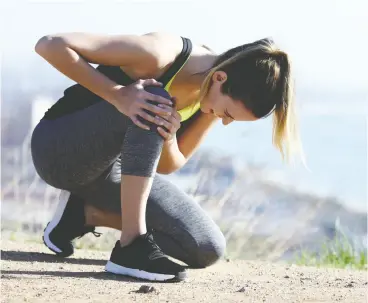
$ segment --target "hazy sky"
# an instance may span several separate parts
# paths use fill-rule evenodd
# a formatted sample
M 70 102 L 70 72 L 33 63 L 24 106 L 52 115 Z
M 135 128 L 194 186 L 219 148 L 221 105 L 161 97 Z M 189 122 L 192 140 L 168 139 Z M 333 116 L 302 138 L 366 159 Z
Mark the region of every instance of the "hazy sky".
M 142 33 L 163 30 L 190 37 L 197 42 L 206 44 L 220 52 L 237 45 L 268 36 L 272 36 L 281 47 L 290 53 L 293 59 L 296 78 L 307 87 L 338 91 L 367 91 L 368 67 L 367 53 L 368 45 L 368 0 L 316 0 L 304 1 L 288 0 L 268 1 L 228 0 L 224 1 L 208 0 L 123 0 L 117 1 L 69 0 L 65 1 L 59 0 L 1 0 L 0 30 L 2 38 L 3 62 L 14 64 L 14 69 L 21 69 L 31 60 L 39 60 L 40 64 L 45 64 L 33 51 L 34 44 L 43 35 L 57 32 L 78 31 L 85 31 L 107 33 Z
M 311 93 L 320 92 L 333 95 L 332 102 L 342 95 L 342 107 L 328 104 L 322 112 L 319 108 L 313 111 L 330 115 L 334 111 L 343 117 L 353 112 L 362 113 L 362 102 L 358 105 L 352 105 L 355 100 L 354 94 L 368 97 L 368 0 L 272 0 L 268 1 L 230 0 L 219 1 L 213 0 L 114 0 L 63 0 L 0 0 L 0 20 L 1 48 L 3 52 L 3 64 L 19 73 L 26 79 L 43 83 L 47 77 L 52 86 L 55 77 L 63 77 L 34 52 L 34 44 L 44 35 L 60 32 L 79 31 L 119 34 L 141 34 L 154 31 L 167 31 L 191 38 L 195 42 L 205 44 L 219 52 L 235 46 L 270 36 L 285 50 L 289 53 L 293 61 L 297 83 Z M 319 184 L 325 191 L 339 189 L 340 198 L 352 199 L 356 203 L 363 200 L 363 182 L 341 193 L 347 175 L 355 176 L 354 167 L 349 164 L 346 169 L 332 176 L 329 164 L 341 165 L 341 161 L 331 162 L 323 160 L 330 155 L 329 150 L 342 159 L 348 158 L 347 164 L 356 151 L 350 153 L 350 149 L 366 147 L 366 144 L 346 146 L 337 144 L 328 149 L 330 143 L 339 140 L 338 136 L 317 136 L 312 132 L 304 143 L 309 150 L 310 165 L 315 174 L 306 176 L 302 183 L 308 185 L 308 180 Z M 268 127 L 263 133 L 259 130 L 253 132 L 256 139 L 244 141 L 220 134 L 220 127 L 206 141 L 207 147 L 218 143 L 218 138 L 226 139 L 227 149 L 243 148 L 249 152 L 248 158 L 264 155 L 263 161 L 267 162 L 270 169 L 277 167 L 279 156 L 271 146 L 271 140 L 266 138 L 267 146 L 257 139 L 272 135 Z M 316 120 L 325 132 L 335 132 L 334 125 L 325 120 L 325 115 L 318 115 Z M 342 136 L 348 136 L 354 138 L 366 133 L 366 129 L 348 126 Z M 37 72 L 29 69 L 30 62 L 39 64 L 40 68 Z M 319 97 L 313 99 L 319 107 L 326 99 Z M 50 71 L 41 79 L 40 72 L 46 69 Z M 360 172 L 362 168 L 360 159 L 356 164 Z M 288 180 L 296 180 L 293 175 L 287 175 Z M 239 130 L 243 131 L 244 126 L 239 126 Z M 250 142 L 255 145 L 248 149 Z M 17 89 L 17 81 L 13 81 Z M 229 145 L 235 142 L 236 146 Z

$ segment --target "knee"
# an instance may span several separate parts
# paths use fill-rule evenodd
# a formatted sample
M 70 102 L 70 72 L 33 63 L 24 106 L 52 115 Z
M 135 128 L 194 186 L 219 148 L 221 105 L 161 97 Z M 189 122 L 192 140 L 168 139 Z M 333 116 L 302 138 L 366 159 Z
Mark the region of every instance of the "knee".
M 198 248 L 196 256 L 195 264 L 193 264 L 192 268 L 204 268 L 212 265 L 224 257 L 226 250 L 226 240 L 224 236 L 221 231 L 210 234 L 198 244 Z

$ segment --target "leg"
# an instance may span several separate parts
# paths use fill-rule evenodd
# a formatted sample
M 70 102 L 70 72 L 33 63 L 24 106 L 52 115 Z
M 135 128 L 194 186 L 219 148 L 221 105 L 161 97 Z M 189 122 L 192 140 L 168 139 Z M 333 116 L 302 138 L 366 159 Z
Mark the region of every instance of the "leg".
M 120 240 L 123 246 L 128 244 L 136 237 L 146 233 L 145 215 L 147 199 L 152 184 L 153 176 L 157 166 L 163 143 L 163 139 L 156 130 L 157 125 L 147 122 L 144 122 L 152 127 L 150 131 L 144 130 L 138 127 L 127 117 L 118 112 L 114 107 L 106 102 L 101 103 L 52 121 L 44 121 L 37 126 L 32 138 L 32 153 L 35 166 L 39 174 L 46 182 L 55 187 L 66 189 L 72 191 L 91 183 L 105 173 L 110 165 L 120 156 L 122 161 L 121 168 L 121 198 L 122 202 L 121 209 L 123 218 L 122 223 L 123 232 Z M 170 98 L 167 92 L 162 89 L 145 88 L 155 93 Z
M 120 209 L 122 213 L 122 234 L 121 241 L 117 241 L 109 261 L 106 266 L 106 270 L 111 272 L 154 280 L 184 279 L 186 275 L 182 267 L 164 256 L 150 234 L 146 233 L 145 213 L 147 201 L 163 144 L 163 139 L 158 133 L 154 124 L 146 122 L 152 127 L 149 131 L 138 128 L 133 122 L 105 102 L 50 122 L 47 128 L 37 127 L 32 139 L 32 153 L 36 169 L 46 182 L 60 188 L 65 188 L 77 194 L 87 187 L 91 189 L 95 181 L 105 177 L 109 166 L 114 163 L 121 149 L 120 157 L 122 162 L 120 166 L 118 197 L 121 202 Z M 68 220 L 59 219 L 45 233 L 52 236 L 58 234 L 63 237 L 63 227 L 68 228 Z M 153 92 L 168 98 L 170 97 L 165 90 L 155 90 Z M 62 213 L 69 213 L 71 217 L 74 212 L 69 210 L 65 201 Z
M 211 265 L 224 255 L 226 243 L 224 237 L 219 228 L 198 204 L 185 193 L 168 181 L 160 176 L 156 174 L 148 199 L 146 217 L 148 229 L 154 228 L 153 234 L 156 241 L 166 254 L 184 262 L 192 267 L 205 267 Z M 120 181 L 119 177 L 120 167 L 120 162 L 117 160 L 107 177 L 102 178 L 77 193 L 87 203 L 86 208 L 86 218 L 89 224 L 96 226 L 105 226 L 117 229 L 121 228 L 120 201 Z
M 121 176 L 116 176 L 116 180 L 121 180 L 120 190 L 121 212 L 122 219 L 120 244 L 123 246 L 130 244 L 136 237 L 147 233 L 146 220 L 146 208 L 148 196 L 152 186 L 153 177 L 157 167 L 158 162 L 161 152 L 163 143 L 163 139 L 155 130 L 151 124 L 153 131 L 144 130 L 138 127 L 131 122 L 125 137 L 124 146 L 121 156 L 121 161 L 120 170 Z

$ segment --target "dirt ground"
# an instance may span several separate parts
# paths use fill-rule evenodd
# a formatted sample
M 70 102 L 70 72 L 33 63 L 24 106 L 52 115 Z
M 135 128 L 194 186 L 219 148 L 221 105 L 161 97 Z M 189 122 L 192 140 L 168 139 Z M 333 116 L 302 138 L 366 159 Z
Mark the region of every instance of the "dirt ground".
M 60 259 L 53 256 L 43 245 L 32 243 L 21 243 L 9 241 L 2 241 L 1 248 L 1 302 L 181 302 L 219 302 L 223 303 L 232 302 L 336 302 L 367 302 L 367 271 L 357 271 L 304 267 L 259 262 L 237 261 L 221 262 L 207 269 L 199 270 L 189 270 L 189 281 L 168 284 L 144 282 L 113 275 L 105 272 L 104 267 L 106 261 L 109 257 L 109 252 L 77 250 L 73 257 L 66 259 Z M 142 285 L 153 286 L 154 290 L 148 293 L 142 293 L 138 291 Z

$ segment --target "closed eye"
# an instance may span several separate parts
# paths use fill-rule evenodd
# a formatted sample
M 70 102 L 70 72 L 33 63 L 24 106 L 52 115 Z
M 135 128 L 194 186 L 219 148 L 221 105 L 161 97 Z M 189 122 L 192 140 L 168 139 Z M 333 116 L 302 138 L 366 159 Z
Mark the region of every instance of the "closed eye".
M 228 112 L 226 108 L 224 112 L 225 114 L 225 115 L 233 120 L 235 120 Z

